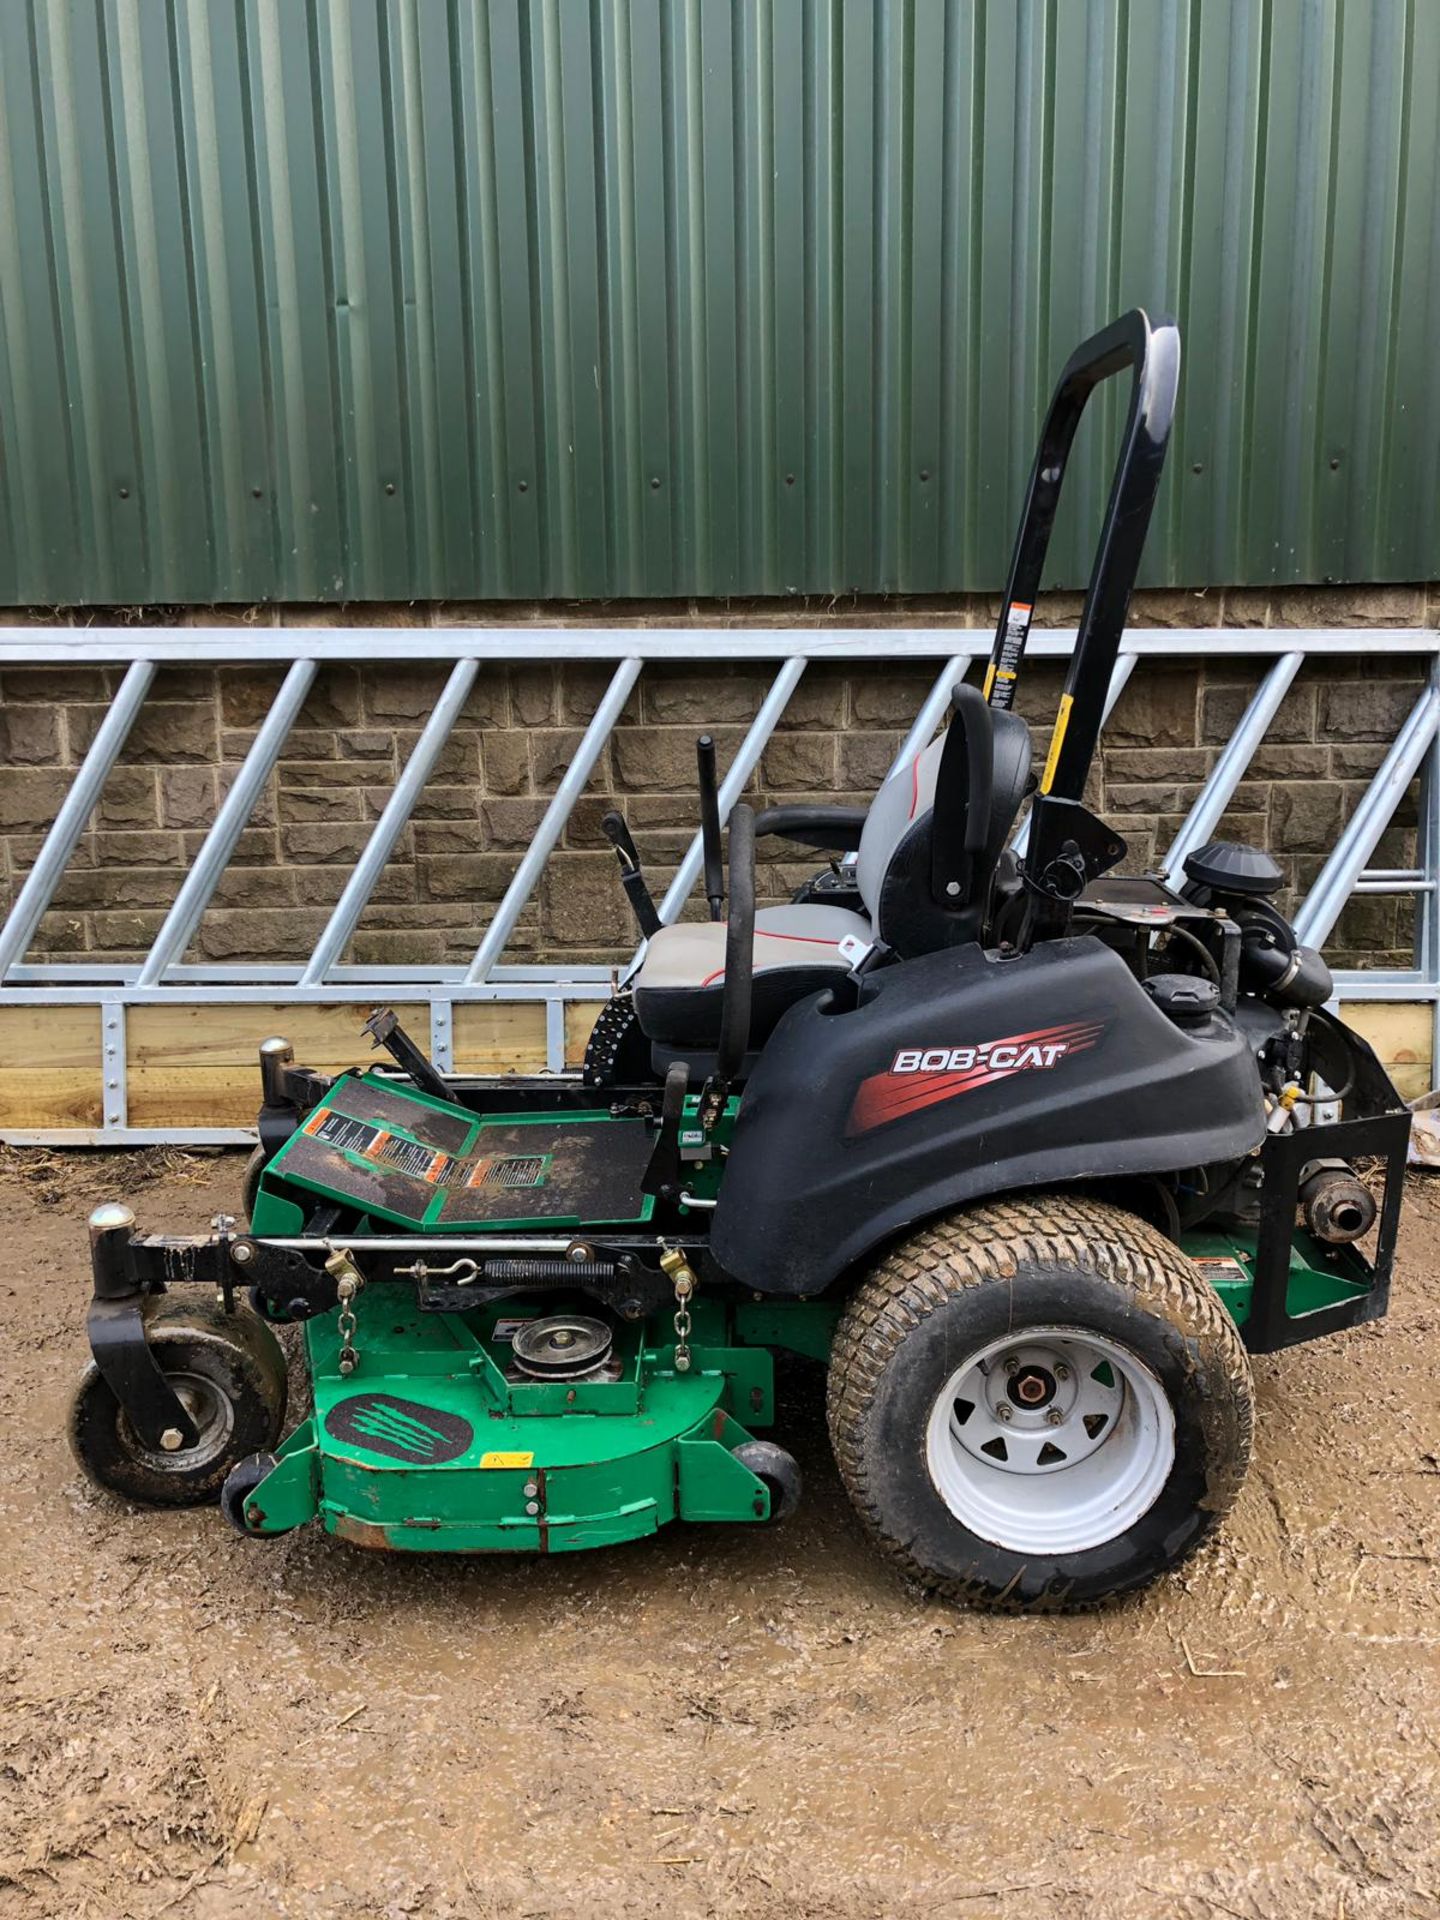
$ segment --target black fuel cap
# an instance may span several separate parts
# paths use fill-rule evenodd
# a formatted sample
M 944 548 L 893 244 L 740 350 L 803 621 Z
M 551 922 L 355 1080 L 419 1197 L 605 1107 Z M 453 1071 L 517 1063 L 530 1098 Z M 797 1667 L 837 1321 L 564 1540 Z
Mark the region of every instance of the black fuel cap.
M 1172 1020 L 1182 1026 L 1197 1026 L 1205 1023 L 1220 1007 L 1220 991 L 1218 985 L 1209 979 L 1186 974 L 1163 973 L 1152 976 L 1144 982 L 1145 989 L 1157 1006 Z

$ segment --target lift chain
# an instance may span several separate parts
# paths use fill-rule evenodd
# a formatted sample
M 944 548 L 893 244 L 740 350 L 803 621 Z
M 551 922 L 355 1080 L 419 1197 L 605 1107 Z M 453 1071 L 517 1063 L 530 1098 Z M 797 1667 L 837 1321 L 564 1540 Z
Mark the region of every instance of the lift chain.
M 689 1304 L 696 1290 L 696 1278 L 683 1252 L 678 1249 L 666 1249 L 661 1256 L 661 1265 L 672 1279 L 676 1309 L 673 1322 L 676 1339 L 673 1362 L 676 1371 L 682 1373 L 690 1371 L 692 1360 L 689 1338 L 692 1328 Z
M 354 1372 L 359 1364 L 359 1354 L 354 1342 L 357 1325 L 352 1303 L 358 1289 L 354 1281 L 347 1277 L 340 1281 L 338 1287 L 339 1302 L 338 1327 L 340 1342 L 338 1365 L 340 1373 L 347 1376 Z
M 354 1300 L 365 1284 L 363 1275 L 344 1249 L 335 1249 L 326 1262 L 326 1269 L 336 1277 L 339 1308 L 337 1324 L 339 1338 L 338 1369 L 343 1376 L 353 1375 L 361 1362 L 355 1340 L 357 1321 L 353 1306 Z

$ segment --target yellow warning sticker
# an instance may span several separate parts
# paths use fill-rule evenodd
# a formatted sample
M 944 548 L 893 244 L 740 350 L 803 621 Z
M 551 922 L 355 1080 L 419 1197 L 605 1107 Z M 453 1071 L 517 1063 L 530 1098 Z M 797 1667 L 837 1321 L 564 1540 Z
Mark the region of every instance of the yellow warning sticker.
M 996 675 L 996 669 L 993 661 L 987 668 L 983 689 L 983 697 L 988 701 L 993 687 Z
M 1062 695 L 1039 790 L 1047 795 L 1050 791 L 1063 743 L 1074 696 L 1067 693 Z
M 532 1467 L 534 1458 L 533 1451 L 490 1451 L 481 1455 L 480 1464 L 481 1469 L 527 1469 Z

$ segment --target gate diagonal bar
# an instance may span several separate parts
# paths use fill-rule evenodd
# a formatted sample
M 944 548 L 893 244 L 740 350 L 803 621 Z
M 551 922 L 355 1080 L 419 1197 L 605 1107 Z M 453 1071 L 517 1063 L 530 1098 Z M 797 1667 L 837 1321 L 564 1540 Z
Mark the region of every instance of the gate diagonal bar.
M 726 815 L 751 782 L 807 668 L 833 662 L 864 667 L 927 663 L 935 677 L 893 762 L 902 767 L 933 735 L 987 636 L 948 628 L 705 629 L 543 628 L 438 629 L 0 628 L 0 666 L 123 667 L 123 679 L 0 929 L 0 1008 L 94 1008 L 100 1028 L 95 1124 L 1 1126 L 0 1137 L 17 1144 L 218 1144 L 251 1140 L 244 1125 L 132 1125 L 134 1062 L 126 1053 L 129 1016 L 149 1007 L 255 1007 L 257 1043 L 270 1028 L 273 1004 L 320 1007 L 390 1002 L 426 1010 L 430 1043 L 445 1068 L 457 1055 L 457 1013 L 476 1004 L 538 1003 L 544 1010 L 538 1069 L 564 1070 L 571 1009 L 590 1009 L 610 993 L 617 969 L 588 963 L 506 962 L 505 953 L 575 808 L 646 668 L 714 663 L 768 668 L 772 681 L 720 781 L 720 807 Z M 1322 944 L 1351 896 L 1407 894 L 1416 900 L 1415 965 L 1337 974 L 1336 1001 L 1419 1002 L 1429 1007 L 1432 1061 L 1440 1044 L 1440 637 L 1415 629 L 1234 631 L 1132 628 L 1124 636 L 1106 710 L 1112 711 L 1132 675 L 1155 663 L 1224 659 L 1255 674 L 1254 691 L 1162 860 L 1174 883 L 1186 857 L 1215 833 L 1302 666 L 1375 653 L 1412 659 L 1429 675 L 1295 918 L 1302 938 Z M 385 966 L 348 963 L 344 953 L 414 811 L 483 665 L 606 663 L 611 678 L 469 962 Z M 291 960 L 236 964 L 188 958 L 186 954 L 320 669 L 329 664 L 444 663 L 450 674 L 311 953 Z M 286 672 L 144 961 L 27 955 L 159 670 L 177 666 L 223 669 L 269 663 Z M 1369 866 L 1399 800 L 1420 776 L 1420 818 L 1415 866 Z M 662 920 L 680 916 L 700 875 L 701 842 L 697 831 L 662 894 Z M 1032 631 L 1028 658 L 1063 662 L 1073 649 L 1074 629 Z

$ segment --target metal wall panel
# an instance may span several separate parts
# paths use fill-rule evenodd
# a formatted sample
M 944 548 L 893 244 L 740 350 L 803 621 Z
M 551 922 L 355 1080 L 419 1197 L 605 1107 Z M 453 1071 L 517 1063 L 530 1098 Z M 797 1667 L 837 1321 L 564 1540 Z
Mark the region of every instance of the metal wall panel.
M 1177 311 L 1186 330 L 1187 380 L 1148 580 L 1184 584 L 1424 578 L 1440 574 L 1440 182 L 1437 178 L 1440 8 L 1428 0 L 479 0 L 7 0 L 0 8 L 0 601 L 34 603 L 948 590 L 999 584 L 1043 394 L 1070 344 L 1128 303 Z M 1053 548 L 1056 584 L 1079 582 L 1104 470 L 1098 446 Z

